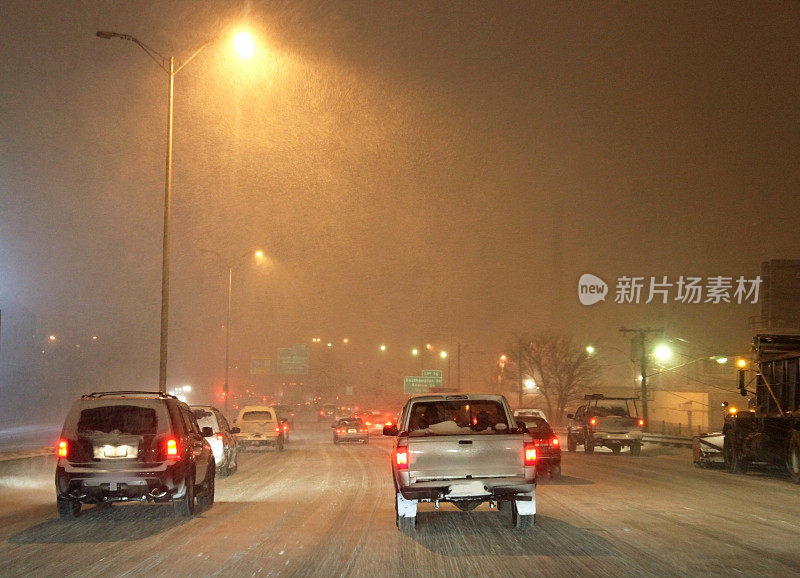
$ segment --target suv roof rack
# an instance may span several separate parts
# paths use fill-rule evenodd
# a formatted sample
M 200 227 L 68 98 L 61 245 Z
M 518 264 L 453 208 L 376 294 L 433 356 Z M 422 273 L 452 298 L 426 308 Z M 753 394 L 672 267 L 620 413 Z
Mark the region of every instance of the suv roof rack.
M 80 397 L 83 399 L 98 398 L 100 397 L 122 395 L 136 395 L 151 396 L 161 398 L 169 398 L 176 399 L 178 398 L 165 392 L 151 391 L 129 390 L 121 390 L 119 391 L 113 391 L 93 392 L 89 394 L 85 394 Z

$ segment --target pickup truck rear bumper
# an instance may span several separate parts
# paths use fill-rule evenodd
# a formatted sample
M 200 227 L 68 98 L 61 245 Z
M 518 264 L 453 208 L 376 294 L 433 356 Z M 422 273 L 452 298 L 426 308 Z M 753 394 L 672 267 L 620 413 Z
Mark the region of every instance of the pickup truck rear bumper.
M 479 499 L 483 501 L 496 500 L 511 500 L 515 499 L 528 500 L 532 498 L 521 494 L 529 494 L 534 491 L 536 485 L 535 481 L 520 479 L 485 479 L 481 480 L 469 479 L 460 479 L 456 480 L 439 480 L 419 482 L 399 489 L 404 498 L 411 500 L 437 500 L 442 501 L 465 500 L 474 500 Z M 475 491 L 464 492 L 458 487 L 468 484 Z

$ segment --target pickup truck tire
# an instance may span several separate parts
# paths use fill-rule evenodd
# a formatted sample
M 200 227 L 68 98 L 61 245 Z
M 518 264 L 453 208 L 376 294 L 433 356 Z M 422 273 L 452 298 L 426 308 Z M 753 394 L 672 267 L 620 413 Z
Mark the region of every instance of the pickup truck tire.
M 277 443 L 277 450 L 283 452 L 281 451 L 284 451 L 285 444 L 284 439 L 282 436 L 278 438 Z
M 516 501 L 512 502 L 512 520 L 515 528 L 520 529 L 529 528 L 535 525 L 535 514 L 519 514 Z
M 576 450 L 577 446 L 577 442 L 572 434 L 568 433 L 567 436 L 567 450 L 571 452 L 577 451 Z
M 57 508 L 60 519 L 65 520 L 74 520 L 78 518 L 81 510 L 82 504 L 79 500 L 63 499 L 58 498 L 57 501 Z
M 617 444 L 612 444 L 614 445 L 609 446 L 612 451 L 612 453 L 616 455 L 621 453 L 621 449 L 622 449 L 621 445 Z
M 630 452 L 632 456 L 639 456 L 641 453 L 641 446 L 642 446 L 641 442 L 635 442 L 630 445 Z
M 558 464 L 551 466 L 548 471 L 550 479 L 560 479 L 561 477 L 561 468 L 560 464 Z
M 399 491 L 396 494 L 395 506 L 396 516 L 396 524 L 399 530 L 404 533 L 411 533 L 416 531 L 416 522 L 417 500 L 406 500 Z M 405 515 L 400 514 L 410 514 L 412 510 L 414 514 L 413 516 Z
M 594 452 L 595 445 L 594 444 L 594 440 L 590 438 L 587 436 L 584 440 L 584 449 L 585 453 L 590 454 Z
M 789 474 L 792 481 L 797 484 L 800 484 L 800 431 L 792 431 L 789 440 L 787 452 L 786 463 Z

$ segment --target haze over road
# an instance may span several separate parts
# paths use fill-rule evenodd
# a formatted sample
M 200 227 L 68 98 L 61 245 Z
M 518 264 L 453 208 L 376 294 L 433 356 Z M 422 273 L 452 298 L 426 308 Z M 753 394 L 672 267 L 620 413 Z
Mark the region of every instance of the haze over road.
M 72 523 L 57 520 L 53 482 L 54 458 L 0 463 L 0 559 L 6 560 L 3 576 L 138 576 L 143 575 L 310 576 L 529 576 L 533 573 L 552 576 L 733 575 L 783 576 L 800 573 L 800 551 L 795 540 L 800 528 L 800 506 L 796 487 L 784 478 L 764 472 L 740 476 L 692 467 L 689 449 L 646 446 L 640 458 L 598 450 L 594 455 L 564 452 L 562 480 L 541 479 L 537 491 L 538 514 L 534 529 L 515 531 L 509 515 L 483 506 L 472 512 L 461 512 L 446 503 L 436 512 L 431 504 L 421 506 L 417 535 L 404 535 L 395 526 L 389 462 L 391 438 L 373 437 L 368 445 L 332 445 L 329 423 L 300 422 L 285 452 L 242 453 L 238 473 L 218 480 L 215 507 L 189 520 L 179 519 L 168 505 L 128 504 L 101 511 L 87 505 L 80 519 Z

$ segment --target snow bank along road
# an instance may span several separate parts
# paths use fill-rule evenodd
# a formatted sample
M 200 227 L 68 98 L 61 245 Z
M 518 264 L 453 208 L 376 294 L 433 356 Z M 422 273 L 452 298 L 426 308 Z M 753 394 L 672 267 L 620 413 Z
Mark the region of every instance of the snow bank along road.
M 422 505 L 416 536 L 403 535 L 395 527 L 389 460 L 391 438 L 373 437 L 369 446 L 333 445 L 328 423 L 300 423 L 285 452 L 244 453 L 237 474 L 217 481 L 217 504 L 210 510 L 188 520 L 175 517 L 170 505 L 128 504 L 101 511 L 87 505 L 79 521 L 62 523 L 55 512 L 52 456 L 0 462 L 0 572 L 2 576 L 380 576 L 731 576 L 783 576 L 800 574 L 800 488 L 776 473 L 764 472 L 740 476 L 692 467 L 690 449 L 646 446 L 641 457 L 599 451 L 592 455 L 563 453 L 563 480 L 541 480 L 537 492 L 538 513 L 535 528 L 519 532 L 512 527 L 509 514 L 482 506 L 472 512 L 461 512 L 446 504 L 438 512 L 430 505 Z

